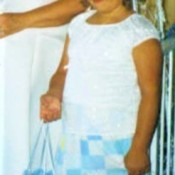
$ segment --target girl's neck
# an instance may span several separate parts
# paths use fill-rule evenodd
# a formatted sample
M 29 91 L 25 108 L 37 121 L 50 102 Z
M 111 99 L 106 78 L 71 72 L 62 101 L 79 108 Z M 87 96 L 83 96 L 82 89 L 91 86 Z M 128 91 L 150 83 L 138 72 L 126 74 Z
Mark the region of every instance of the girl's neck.
M 120 5 L 114 9 L 110 11 L 105 12 L 101 11 L 98 11 L 98 9 L 96 15 L 99 17 L 103 18 L 112 17 L 122 16 L 127 13 L 131 12 L 131 10 L 127 9 L 125 6 L 121 5 Z
M 97 12 L 87 20 L 89 23 L 96 24 L 94 23 L 99 24 L 106 24 L 119 22 L 123 20 L 132 14 L 133 14 L 133 11 L 129 9 L 128 10 L 125 6 L 121 5 L 119 6 L 115 9 L 109 12 L 101 12 L 97 10 Z

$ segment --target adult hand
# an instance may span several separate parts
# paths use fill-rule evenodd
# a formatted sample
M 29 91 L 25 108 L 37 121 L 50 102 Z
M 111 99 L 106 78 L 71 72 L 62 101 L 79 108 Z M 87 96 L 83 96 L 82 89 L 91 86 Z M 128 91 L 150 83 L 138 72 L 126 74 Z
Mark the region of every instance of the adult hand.
M 0 14 L 0 38 L 3 38 L 9 35 L 20 31 L 24 29 L 24 26 L 25 20 L 22 19 L 22 13 L 3 13 L 5 14 Z
M 133 149 L 131 148 L 127 154 L 124 159 L 125 165 L 126 169 L 127 167 L 128 173 L 130 175 L 143 175 L 145 173 L 150 171 L 150 158 L 147 152 L 145 151 L 141 151 L 137 149 Z
M 49 122 L 54 121 L 60 118 L 61 112 L 61 104 L 60 100 L 56 97 L 52 95 L 48 94 L 43 94 L 45 95 L 41 96 L 40 103 L 40 116 L 42 120 L 43 118 L 44 122 Z

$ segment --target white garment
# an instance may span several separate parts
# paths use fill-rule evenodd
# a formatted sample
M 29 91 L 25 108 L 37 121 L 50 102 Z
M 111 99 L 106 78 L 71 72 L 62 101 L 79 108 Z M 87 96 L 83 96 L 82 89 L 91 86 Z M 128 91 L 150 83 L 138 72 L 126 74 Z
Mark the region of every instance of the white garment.
M 1 154 L 0 161 L 0 175 L 21 175 L 23 171 L 27 166 L 30 147 L 34 136 L 38 129 L 39 117 L 39 96 L 46 91 L 50 77 L 57 67 L 62 51 L 66 30 L 66 26 L 57 28 L 35 29 L 26 30 L 11 36 L 0 41 L 0 68 L 1 76 L 0 95 L 1 99 L 0 104 L 1 104 L 0 119 L 1 126 L 0 131 L 2 131 L 0 137 L 0 150 Z M 19 12 L 28 10 L 45 4 L 51 2 L 51 0 L 29 0 L 25 1 L 13 0 L 4 0 L 0 2 L 0 9 L 4 12 Z M 58 128 L 57 130 L 54 132 L 58 132 Z
M 79 134 L 91 135 L 93 134 L 98 135 L 115 134 L 117 138 L 132 136 L 135 131 L 137 116 L 140 100 L 140 91 L 137 80 L 137 75 L 132 54 L 133 48 L 145 41 L 152 38 L 159 39 L 158 32 L 147 19 L 140 15 L 134 14 L 121 22 L 114 24 L 98 25 L 90 24 L 85 20 L 95 12 L 91 11 L 80 15 L 71 22 L 69 28 L 69 32 L 70 42 L 68 51 L 69 59 L 69 68 L 65 85 L 64 96 L 63 117 L 65 129 L 67 132 Z

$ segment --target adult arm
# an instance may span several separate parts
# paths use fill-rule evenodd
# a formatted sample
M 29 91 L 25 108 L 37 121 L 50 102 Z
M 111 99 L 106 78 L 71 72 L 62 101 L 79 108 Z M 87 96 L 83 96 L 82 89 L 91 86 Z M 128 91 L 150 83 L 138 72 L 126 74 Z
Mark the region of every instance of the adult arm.
M 21 13 L 9 13 L 1 14 L 0 17 L 0 38 L 2 38 L 14 33 L 18 32 L 27 28 L 40 27 L 46 27 L 59 26 L 69 22 L 73 17 L 79 13 L 84 11 L 86 7 L 85 6 L 81 1 L 82 0 L 60 0 L 50 4 L 34 9 L 33 10 Z
M 63 92 L 65 81 L 66 76 L 67 72 L 68 59 L 67 50 L 69 42 L 69 38 L 67 36 L 65 44 L 62 58 L 60 63 L 56 71 L 52 77 L 49 85 L 49 89 L 48 89 L 47 93 L 42 96 L 40 102 L 40 113 L 41 119 L 42 119 L 46 122 L 50 122 L 56 120 L 60 118 L 61 110 L 61 105 Z
M 125 163 L 129 173 L 129 175 L 134 175 L 141 174 L 147 171 L 149 171 L 150 167 L 150 161 L 148 152 L 153 135 L 157 122 L 158 118 L 159 106 L 160 102 L 161 82 L 162 55 L 160 44 L 156 39 L 151 39 L 146 41 L 138 46 L 133 50 L 133 54 L 135 65 L 138 77 L 138 83 L 140 88 L 141 94 L 141 99 L 138 112 L 136 130 L 133 139 L 131 147 L 128 153 L 125 158 Z

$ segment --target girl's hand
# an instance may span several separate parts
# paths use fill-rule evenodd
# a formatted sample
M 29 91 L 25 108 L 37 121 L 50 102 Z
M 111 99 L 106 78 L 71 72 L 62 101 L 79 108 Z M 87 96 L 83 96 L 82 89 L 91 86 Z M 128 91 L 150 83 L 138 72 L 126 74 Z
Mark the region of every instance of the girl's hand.
M 127 154 L 124 159 L 125 165 L 126 169 L 127 167 L 128 173 L 130 175 L 143 175 L 145 173 L 150 171 L 150 158 L 147 152 L 146 151 L 142 151 L 137 149 L 133 149 L 131 148 Z
M 43 94 L 45 95 L 41 96 L 40 103 L 40 116 L 42 120 L 43 118 L 44 122 L 49 122 L 54 121 L 60 118 L 61 112 L 61 104 L 60 100 L 56 97 L 52 95 L 48 94 Z

